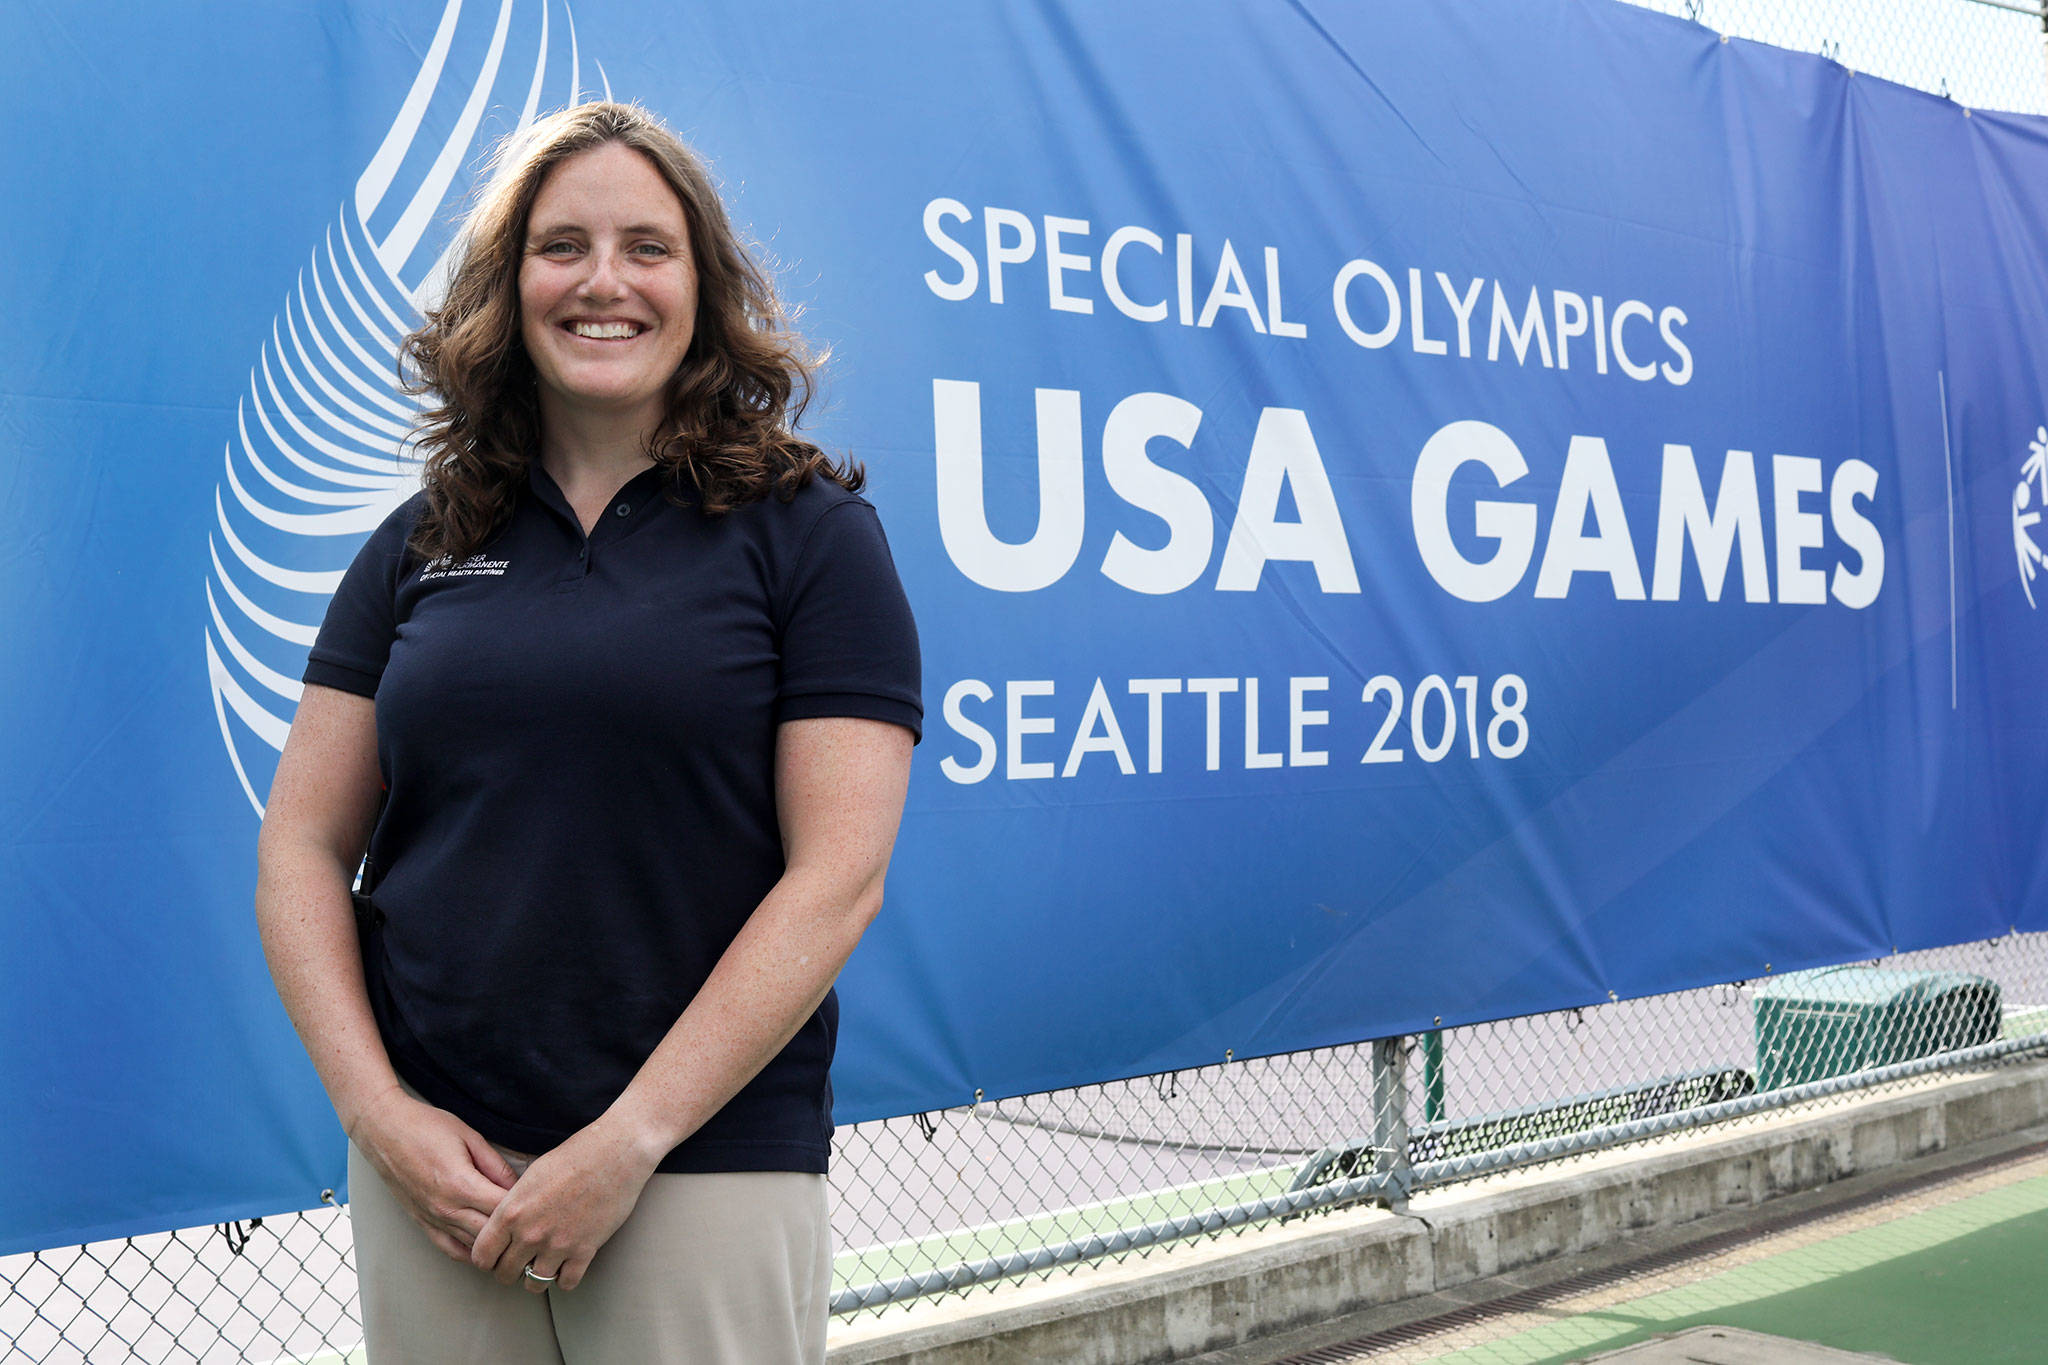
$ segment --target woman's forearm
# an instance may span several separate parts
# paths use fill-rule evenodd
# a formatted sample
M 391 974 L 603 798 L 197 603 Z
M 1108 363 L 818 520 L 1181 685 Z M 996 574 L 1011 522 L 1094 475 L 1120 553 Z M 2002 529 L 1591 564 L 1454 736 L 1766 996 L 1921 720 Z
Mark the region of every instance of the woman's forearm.
M 695 1132 L 776 1055 L 821 1003 L 881 903 L 881 877 L 852 886 L 824 871 L 791 871 L 776 884 L 720 959 L 709 978 L 602 1121 L 619 1125 L 644 1153 L 658 1159 Z
M 822 1000 L 880 901 L 880 871 L 868 882 L 852 888 L 828 875 L 787 872 L 760 904 L 700 989 L 618 1099 L 600 1117 L 534 1161 L 505 1194 L 471 1242 L 470 1263 L 511 1287 L 530 1265 L 573 1289 L 597 1253 L 631 1214 L 663 1156 L 691 1135 L 775 1055 Z
M 820 718 L 786 722 L 778 730 L 776 761 L 777 808 L 786 852 L 785 871 L 754 911 L 682 1014 L 599 1124 L 624 1136 L 648 1165 L 690 1136 L 776 1055 L 821 1002 L 879 906 L 908 782 L 912 738 L 907 730 L 879 720 Z
M 600 1247 L 627 1218 L 662 1157 L 695 1132 L 776 1055 L 819 1004 L 877 910 L 908 780 L 911 735 L 895 724 L 852 718 L 814 718 L 784 722 L 778 729 L 775 779 L 786 868 L 626 1089 L 598 1119 L 532 1163 L 473 1241 L 471 1262 L 511 1285 L 530 1262 L 573 1287 Z
M 515 1180 L 511 1168 L 487 1142 L 454 1115 L 406 1099 L 383 1046 L 367 1001 L 347 872 L 332 852 L 316 843 L 296 844 L 267 825 L 261 847 L 256 905 L 261 938 L 280 995 L 346 1131 L 396 1199 L 436 1248 L 457 1262 L 470 1264 L 473 1242 Z
M 349 889 L 371 835 L 379 794 L 374 701 L 370 698 L 309 683 L 305 688 L 273 780 L 259 840 L 256 909 L 259 932 L 276 988 L 346 1130 L 353 1134 L 365 1105 L 398 1087 L 369 1008 Z
M 318 844 L 298 843 L 267 828 L 261 841 L 255 907 L 262 944 L 278 993 L 344 1127 L 352 1136 L 364 1107 L 399 1085 L 369 1008 L 349 888 L 351 874 Z

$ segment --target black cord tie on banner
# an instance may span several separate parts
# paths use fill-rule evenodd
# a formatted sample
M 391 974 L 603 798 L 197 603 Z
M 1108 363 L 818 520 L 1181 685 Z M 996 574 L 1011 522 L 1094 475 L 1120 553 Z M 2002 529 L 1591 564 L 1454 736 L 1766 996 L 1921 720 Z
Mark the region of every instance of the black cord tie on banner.
M 243 1255 L 254 1231 L 262 1227 L 262 1219 L 258 1217 L 248 1220 L 245 1228 L 241 1222 L 227 1222 L 216 1225 L 232 1255 L 239 1257 Z

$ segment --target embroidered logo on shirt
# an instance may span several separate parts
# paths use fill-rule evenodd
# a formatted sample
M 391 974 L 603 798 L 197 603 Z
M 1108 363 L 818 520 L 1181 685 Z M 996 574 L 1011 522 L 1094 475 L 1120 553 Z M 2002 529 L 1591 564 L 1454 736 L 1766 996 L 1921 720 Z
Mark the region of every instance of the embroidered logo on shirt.
M 504 576 L 510 560 L 488 559 L 476 554 L 456 563 L 449 556 L 430 561 L 423 569 L 419 577 L 421 582 L 454 577 Z

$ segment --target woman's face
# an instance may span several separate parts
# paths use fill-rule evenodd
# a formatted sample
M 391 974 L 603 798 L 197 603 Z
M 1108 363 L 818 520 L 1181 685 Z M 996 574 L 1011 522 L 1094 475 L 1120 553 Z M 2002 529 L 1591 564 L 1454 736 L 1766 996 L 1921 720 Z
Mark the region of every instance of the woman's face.
M 682 204 L 647 158 L 624 144 L 608 143 L 573 155 L 549 171 L 532 205 L 519 275 L 521 335 L 541 389 L 543 417 L 629 419 L 643 433 L 659 422 L 664 410 L 663 391 L 690 346 L 697 303 L 697 281 Z

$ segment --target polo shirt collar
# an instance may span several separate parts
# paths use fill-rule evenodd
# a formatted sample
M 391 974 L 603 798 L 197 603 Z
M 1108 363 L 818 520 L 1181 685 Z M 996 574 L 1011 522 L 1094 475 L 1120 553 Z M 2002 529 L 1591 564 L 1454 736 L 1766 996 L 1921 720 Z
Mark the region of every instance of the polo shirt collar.
M 615 521 L 628 524 L 637 523 L 642 514 L 664 499 L 671 475 L 664 466 L 654 465 L 634 476 L 612 494 L 598 524 L 599 529 Z M 537 459 L 529 459 L 525 465 L 528 487 L 538 502 L 575 530 L 579 539 L 584 538 L 580 521 L 556 482 Z

